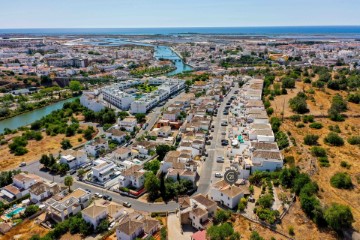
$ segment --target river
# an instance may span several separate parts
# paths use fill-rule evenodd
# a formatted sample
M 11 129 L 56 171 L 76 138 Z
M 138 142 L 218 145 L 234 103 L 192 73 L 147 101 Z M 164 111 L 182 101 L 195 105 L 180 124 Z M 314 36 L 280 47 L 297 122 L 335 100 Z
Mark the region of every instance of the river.
M 28 125 L 34 122 L 51 113 L 51 112 L 62 108 L 64 103 L 67 102 L 73 101 L 77 97 L 73 98 L 72 98 L 60 101 L 44 107 L 20 115 L 0 121 L 0 133 L 3 133 L 5 128 L 8 128 L 13 130 L 18 128 L 24 126 Z
M 175 65 L 176 69 L 166 75 L 170 76 L 187 71 L 193 70 L 190 66 L 185 64 L 181 58 L 169 47 L 165 46 L 158 46 L 144 43 L 134 42 L 130 42 L 122 40 L 115 38 L 107 38 L 105 39 L 101 39 L 101 41 L 91 41 L 83 42 L 83 44 L 87 44 L 103 46 L 118 46 L 127 44 L 131 44 L 145 46 L 150 46 L 154 47 L 154 57 L 157 59 L 163 58 L 164 59 L 172 60 Z M 24 126 L 28 125 L 36 121 L 49 114 L 55 110 L 61 109 L 64 103 L 74 100 L 75 98 L 64 100 L 47 106 L 42 108 L 38 109 L 7 119 L 0 121 L 0 133 L 3 133 L 5 128 L 8 128 L 13 130 L 18 128 Z

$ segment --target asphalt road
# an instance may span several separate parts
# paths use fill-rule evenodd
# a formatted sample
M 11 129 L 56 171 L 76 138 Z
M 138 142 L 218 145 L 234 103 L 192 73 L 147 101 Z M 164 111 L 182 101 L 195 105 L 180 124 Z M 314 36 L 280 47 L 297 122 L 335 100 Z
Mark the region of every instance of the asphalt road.
M 221 140 L 223 136 L 221 134 L 222 131 L 225 131 L 226 127 L 221 127 L 221 121 L 224 119 L 228 120 L 228 116 L 223 115 L 227 100 L 228 101 L 232 95 L 233 96 L 235 91 L 240 89 L 237 87 L 233 87 L 219 107 L 217 117 L 214 117 L 212 123 L 214 126 L 214 132 L 211 132 L 213 139 L 210 146 L 207 149 L 208 157 L 206 161 L 204 162 L 201 170 L 197 193 L 200 193 L 205 195 L 208 193 L 210 186 L 215 179 L 214 174 L 216 172 L 221 172 L 223 163 L 217 163 L 216 159 L 219 155 L 224 157 L 225 151 L 225 147 L 221 145 Z

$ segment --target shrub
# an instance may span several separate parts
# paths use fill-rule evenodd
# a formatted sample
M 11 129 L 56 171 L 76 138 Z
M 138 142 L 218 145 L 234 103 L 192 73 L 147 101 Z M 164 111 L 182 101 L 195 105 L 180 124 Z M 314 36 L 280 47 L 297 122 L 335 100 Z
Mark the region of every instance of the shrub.
M 297 114 L 290 116 L 290 120 L 294 122 L 297 122 L 301 120 L 301 116 Z
M 280 131 L 278 132 L 277 132 L 275 136 L 280 150 L 285 148 L 289 146 L 289 143 L 287 135 L 284 132 Z
M 343 172 L 338 172 L 340 173 L 337 173 L 333 176 L 331 177 L 330 182 L 333 187 L 341 189 L 348 189 L 352 188 L 353 184 L 352 183 L 351 178 L 347 173 Z
M 323 128 L 323 127 L 322 123 L 316 122 L 314 122 L 310 124 L 309 127 L 315 129 L 319 129 Z
M 304 128 L 306 126 L 302 123 L 299 123 L 295 126 L 298 128 Z
M 344 141 L 337 133 L 331 132 L 324 138 L 324 142 L 329 145 L 334 146 L 342 146 L 344 145 Z
M 324 157 L 318 157 L 318 161 L 320 162 L 320 166 L 323 167 L 329 167 L 330 165 L 328 158 L 326 156 Z
M 274 111 L 274 109 L 270 107 L 266 109 L 268 115 L 272 115 Z
M 347 141 L 349 144 L 354 145 L 360 145 L 360 136 L 352 136 L 348 138 Z
M 291 236 L 294 236 L 295 235 L 294 228 L 293 226 L 289 226 L 289 227 L 288 231 Z
M 270 208 L 272 205 L 274 200 L 272 195 L 268 194 L 262 196 L 258 199 L 257 204 L 263 208 Z
M 299 92 L 295 97 L 290 99 L 289 101 L 289 105 L 292 110 L 293 111 L 302 114 L 308 112 L 309 112 L 306 101 L 306 97 L 305 93 L 301 92 Z
M 305 136 L 304 139 L 304 144 L 311 146 L 312 145 L 316 145 L 318 144 L 317 141 L 319 138 L 319 136 L 317 135 L 311 134 L 309 134 Z
M 354 220 L 351 210 L 349 207 L 344 205 L 333 203 L 330 207 L 326 209 L 324 215 L 325 219 L 329 226 L 335 230 L 336 231 L 340 231 L 343 229 L 351 228 L 351 225 Z
M 290 166 L 294 166 L 295 162 L 295 158 L 292 156 L 287 156 L 285 157 L 284 158 L 284 164 L 286 164 Z
M 310 123 L 314 122 L 314 116 L 312 115 L 304 115 L 303 118 L 303 122 L 306 123 L 310 122 Z
M 350 169 L 351 165 L 347 162 L 345 161 L 341 161 L 340 166 L 344 168 Z
M 320 157 L 325 157 L 327 156 L 326 151 L 324 148 L 316 146 L 314 146 L 311 148 L 311 152 L 313 156 Z
M 331 126 L 333 125 L 329 126 L 329 130 L 337 133 L 341 133 L 340 127 L 337 125 Z

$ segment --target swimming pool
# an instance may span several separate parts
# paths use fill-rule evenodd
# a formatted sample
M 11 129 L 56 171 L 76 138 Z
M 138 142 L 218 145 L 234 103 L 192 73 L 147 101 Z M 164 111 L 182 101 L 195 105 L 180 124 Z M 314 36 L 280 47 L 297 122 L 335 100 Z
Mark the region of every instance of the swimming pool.
M 21 212 L 25 209 L 24 207 L 20 207 L 18 208 L 7 214 L 6 213 L 6 217 L 11 218 L 15 215 Z

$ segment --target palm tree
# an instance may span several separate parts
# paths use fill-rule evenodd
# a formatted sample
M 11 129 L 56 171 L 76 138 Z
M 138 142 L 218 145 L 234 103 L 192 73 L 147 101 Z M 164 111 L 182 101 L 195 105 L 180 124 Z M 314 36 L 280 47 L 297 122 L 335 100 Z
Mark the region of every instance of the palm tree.
M 73 184 L 73 180 L 72 176 L 66 176 L 64 180 L 64 185 L 69 187 L 69 193 L 71 190 L 70 188 Z

